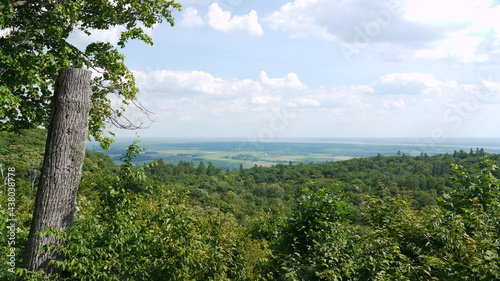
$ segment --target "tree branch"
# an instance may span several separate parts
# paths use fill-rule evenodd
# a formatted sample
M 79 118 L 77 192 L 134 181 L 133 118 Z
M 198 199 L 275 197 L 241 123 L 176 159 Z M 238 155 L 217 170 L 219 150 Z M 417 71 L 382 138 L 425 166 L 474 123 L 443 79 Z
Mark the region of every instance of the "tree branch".
M 145 115 L 150 122 L 150 124 L 145 126 L 143 120 L 138 118 L 134 121 L 124 115 L 122 110 L 114 108 L 112 108 L 106 104 L 98 102 L 94 100 L 93 103 L 103 105 L 109 109 L 109 112 L 104 112 L 94 109 L 96 108 L 91 109 L 96 113 L 102 115 L 106 115 L 106 119 L 105 122 L 117 128 L 129 130 L 146 129 L 148 128 L 156 121 L 152 119 L 154 113 L 145 108 L 138 100 L 135 99 L 130 101 L 141 113 Z

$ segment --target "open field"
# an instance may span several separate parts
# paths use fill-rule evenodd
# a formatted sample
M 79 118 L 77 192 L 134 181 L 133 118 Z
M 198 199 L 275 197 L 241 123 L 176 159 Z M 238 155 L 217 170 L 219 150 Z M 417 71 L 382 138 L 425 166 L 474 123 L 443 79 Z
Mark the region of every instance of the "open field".
M 397 152 L 415 156 L 424 153 L 429 155 L 451 153 L 462 150 L 469 152 L 470 149 L 483 148 L 489 153 L 500 153 L 500 140 L 494 139 L 458 139 L 452 140 L 445 144 L 433 145 L 422 141 L 394 139 L 386 139 L 324 140 L 268 142 L 228 141 L 219 140 L 215 141 L 201 141 L 189 140 L 179 141 L 152 139 L 141 139 L 140 144 L 145 150 L 137 160 L 138 164 L 146 163 L 157 159 L 162 159 L 168 163 L 176 164 L 180 161 L 187 161 L 197 164 L 202 161 L 206 163 L 211 162 L 216 166 L 223 169 L 233 169 L 241 166 L 250 167 L 254 165 L 270 166 L 280 163 L 302 163 L 336 161 L 346 160 L 357 157 L 368 157 L 380 154 L 387 156 L 396 155 Z M 121 156 L 133 140 L 117 140 L 110 150 L 105 152 L 118 164 Z M 93 150 L 100 151 L 99 145 L 95 143 L 89 143 L 88 148 Z

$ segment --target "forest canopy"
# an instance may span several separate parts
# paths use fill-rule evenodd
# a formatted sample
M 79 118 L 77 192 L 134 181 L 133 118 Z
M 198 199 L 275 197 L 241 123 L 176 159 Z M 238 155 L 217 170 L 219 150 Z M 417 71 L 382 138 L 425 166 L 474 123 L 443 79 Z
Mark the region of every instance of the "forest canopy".
M 122 157 L 123 165 L 115 165 L 107 155 L 87 150 L 78 199 L 78 212 L 72 230 L 61 233 L 49 228 L 45 234 L 56 236 L 65 241 L 65 246 L 60 249 L 65 259 L 52 262 L 63 271 L 61 280 L 383 280 L 496 280 L 500 278 L 499 262 L 500 196 L 497 165 L 500 155 L 488 155 L 481 149 L 431 156 L 381 156 L 312 164 L 278 164 L 274 166 L 221 170 L 208 163 L 195 164 L 191 162 L 169 164 L 159 160 L 136 167 L 133 161 L 141 151 L 140 142 L 133 142 Z M 10 167 L 16 167 L 16 213 L 17 223 L 15 251 L 18 265 L 27 238 L 36 188 L 38 160 L 42 159 L 45 130 L 29 130 L 18 134 L 0 133 L 0 161 L 3 172 Z M 39 281 L 40 275 L 17 268 L 14 274 L 9 272 L 10 264 L 3 262 L 0 269 L 1 280 L 11 280 L 15 274 Z M 0 240 L 1 255 L 5 258 L 12 250 L 5 235 Z M 6 229 L 9 216 L 8 210 L 2 206 L 0 210 L 0 227 Z M 0 205 L 6 206 L 9 194 L 1 193 Z

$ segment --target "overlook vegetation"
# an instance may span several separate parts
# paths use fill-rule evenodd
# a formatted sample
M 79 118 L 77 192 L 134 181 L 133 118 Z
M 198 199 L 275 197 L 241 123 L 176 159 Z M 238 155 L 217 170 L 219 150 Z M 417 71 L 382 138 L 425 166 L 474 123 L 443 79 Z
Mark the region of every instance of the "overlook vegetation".
M 498 155 L 487 155 L 482 148 L 433 156 L 381 155 L 336 162 L 301 164 L 277 164 L 270 167 L 259 166 L 222 170 L 209 163 L 180 162 L 173 164 L 158 160 L 136 167 L 132 161 L 141 153 L 140 143 L 134 141 L 123 156 L 121 165 L 116 165 L 109 156 L 88 150 L 78 197 L 78 211 L 73 227 L 67 232 L 61 233 L 48 228 L 45 235 L 53 235 L 65 241 L 65 247 L 60 249 L 65 259 L 53 262 L 63 271 L 62 280 L 500 280 L 499 254 L 500 222 Z M 30 130 L 18 134 L 0 133 L 0 160 L 3 172 L 9 167 L 16 167 L 16 264 L 20 264 L 29 229 L 39 168 L 45 142 L 45 130 Z M 0 227 L 5 230 L 9 216 L 6 206 L 7 193 L 0 194 Z M 14 280 L 7 263 L 0 263 L 0 280 Z M 1 257 L 5 260 L 10 250 L 6 235 L 0 237 Z M 17 268 L 15 274 L 26 279 L 41 280 L 40 275 Z

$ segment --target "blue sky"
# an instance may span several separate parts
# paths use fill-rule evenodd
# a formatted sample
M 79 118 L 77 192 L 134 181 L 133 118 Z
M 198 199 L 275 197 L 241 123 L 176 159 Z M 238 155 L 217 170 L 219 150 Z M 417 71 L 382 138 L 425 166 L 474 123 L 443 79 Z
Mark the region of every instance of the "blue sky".
M 149 128 L 137 131 L 141 137 L 200 137 L 204 138 L 235 137 L 268 142 L 280 137 L 424 137 L 437 143 L 451 137 L 500 137 L 500 25 L 500 1 L 478 0 L 391 0 L 385 1 L 351 0 L 251 0 L 224 0 L 220 1 L 184 0 L 182 12 L 175 12 L 176 25 L 161 24 L 149 31 L 155 43 L 152 47 L 139 42 L 132 42 L 124 50 L 127 65 L 134 71 L 140 90 L 139 101 L 155 114 Z M 116 42 L 118 29 L 97 31 L 89 38 L 75 33 L 72 40 L 81 45 L 87 40 L 104 39 Z M 132 136 L 136 132 L 116 131 L 118 136 Z M 131 109 L 128 117 L 146 119 Z

